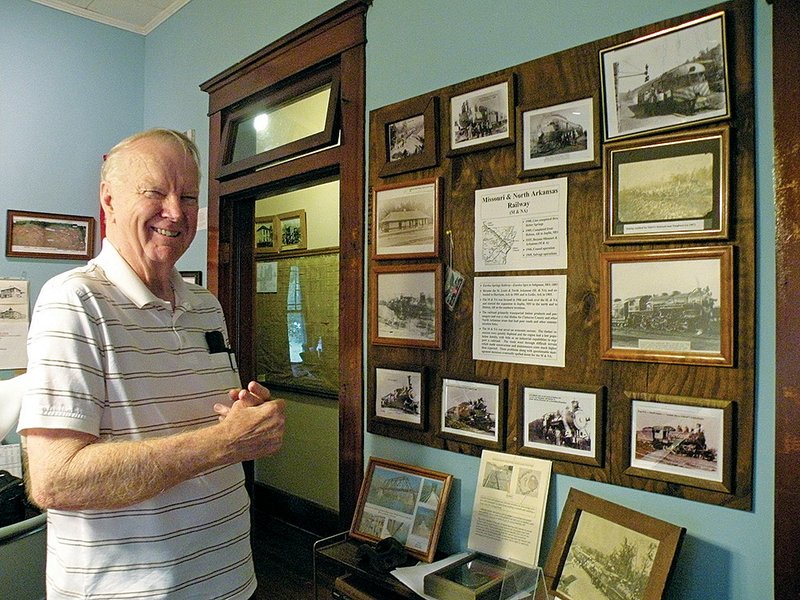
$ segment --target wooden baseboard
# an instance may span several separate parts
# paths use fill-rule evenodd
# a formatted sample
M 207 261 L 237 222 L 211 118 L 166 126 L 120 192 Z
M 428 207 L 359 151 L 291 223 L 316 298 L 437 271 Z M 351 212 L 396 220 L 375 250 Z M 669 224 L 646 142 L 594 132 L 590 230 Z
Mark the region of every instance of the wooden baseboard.
M 299 497 L 291 495 L 285 492 L 256 481 L 253 486 L 252 506 L 255 510 L 321 537 L 326 537 L 342 531 L 348 527 L 340 525 L 338 513 L 328 508 Z

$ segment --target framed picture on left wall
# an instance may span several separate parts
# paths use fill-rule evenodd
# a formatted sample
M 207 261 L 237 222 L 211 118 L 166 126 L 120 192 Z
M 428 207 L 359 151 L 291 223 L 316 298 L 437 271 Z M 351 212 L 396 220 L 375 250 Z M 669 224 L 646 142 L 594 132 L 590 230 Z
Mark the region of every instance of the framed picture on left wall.
M 88 260 L 94 255 L 94 238 L 95 222 L 94 217 L 47 213 L 7 210 L 6 244 L 6 256 L 13 257 Z

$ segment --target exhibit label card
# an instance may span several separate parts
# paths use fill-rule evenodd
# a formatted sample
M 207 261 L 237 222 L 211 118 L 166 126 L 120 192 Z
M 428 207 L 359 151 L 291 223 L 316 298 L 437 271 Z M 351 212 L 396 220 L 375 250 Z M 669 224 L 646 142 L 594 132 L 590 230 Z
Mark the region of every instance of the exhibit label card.
M 567 279 L 565 275 L 547 276 L 515 276 L 475 277 L 474 283 L 473 338 L 473 359 L 536 365 L 565 367 L 566 304 Z
M 474 256 L 475 272 L 567 269 L 567 177 L 553 179 L 479 190 L 475 191 L 475 225 Z
M 513 561 L 534 569 L 538 563 L 552 463 L 551 461 L 484 450 L 481 458 L 468 541 L 468 549 L 496 557 Z
M 27 365 L 27 357 L 26 346 L 29 321 L 29 306 L 28 281 L 16 279 L 0 279 L 0 369 L 24 369 Z

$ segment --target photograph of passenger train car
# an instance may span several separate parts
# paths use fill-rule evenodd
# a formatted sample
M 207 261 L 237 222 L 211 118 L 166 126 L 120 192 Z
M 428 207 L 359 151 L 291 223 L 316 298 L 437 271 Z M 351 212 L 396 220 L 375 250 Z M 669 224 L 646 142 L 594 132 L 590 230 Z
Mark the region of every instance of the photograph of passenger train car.
M 601 51 L 601 65 L 604 96 L 606 140 L 650 131 L 670 129 L 688 124 L 724 119 L 730 116 L 730 108 L 725 39 L 725 13 L 719 12 L 652 35 L 647 36 Z

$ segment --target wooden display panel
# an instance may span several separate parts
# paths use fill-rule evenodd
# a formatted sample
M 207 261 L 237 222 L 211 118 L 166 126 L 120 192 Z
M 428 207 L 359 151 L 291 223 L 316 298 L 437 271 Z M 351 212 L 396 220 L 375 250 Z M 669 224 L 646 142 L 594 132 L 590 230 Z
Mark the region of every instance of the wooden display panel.
M 421 429 L 399 428 L 375 419 L 368 424 L 370 432 L 478 457 L 481 446 L 440 437 L 441 385 L 443 378 L 479 381 L 508 381 L 505 421 L 505 451 L 518 452 L 521 445 L 522 390 L 526 387 L 569 389 L 581 386 L 606 389 L 604 444 L 595 465 L 555 459 L 554 472 L 748 511 L 752 503 L 755 336 L 755 288 L 753 24 L 752 2 L 737 0 L 582 45 L 375 110 L 370 113 L 370 153 L 369 180 L 371 188 L 441 178 L 444 238 L 438 264 L 450 265 L 466 277 L 462 292 L 453 310 L 443 311 L 443 350 L 370 345 L 368 353 L 368 403 L 375 403 L 374 365 L 393 364 L 426 367 L 427 428 Z M 450 127 L 442 120 L 438 133 L 439 160 L 434 166 L 385 177 L 379 175 L 385 150 L 380 143 L 385 114 L 397 113 L 405 102 L 424 104 L 423 98 L 437 98 L 445 108 L 450 99 L 507 79 L 514 83 L 515 108 L 557 105 L 575 99 L 601 96 L 600 51 L 724 10 L 732 116 L 717 123 L 730 126 L 729 230 L 727 239 L 707 239 L 605 244 L 604 235 L 606 207 L 602 166 L 520 178 L 516 145 L 522 143 L 522 131 L 516 131 L 516 143 L 477 148 L 471 152 L 449 153 Z M 473 281 L 474 273 L 474 191 L 552 177 L 568 177 L 568 269 L 533 272 L 537 275 L 567 275 L 565 367 L 550 367 L 472 360 Z M 732 366 L 606 359 L 601 355 L 601 253 L 724 247 L 733 249 Z M 731 453 L 732 469 L 731 493 L 629 474 L 631 438 L 631 398 L 629 393 L 731 402 L 732 411 Z M 401 264 L 431 264 L 431 258 L 403 260 Z M 709 124 L 690 124 L 675 131 L 688 132 Z M 532 272 L 502 272 L 495 275 L 528 275 Z M 601 155 L 607 140 L 601 136 Z

